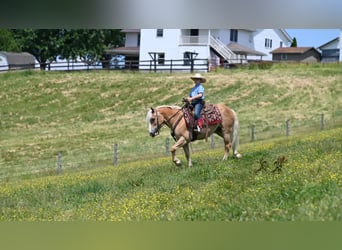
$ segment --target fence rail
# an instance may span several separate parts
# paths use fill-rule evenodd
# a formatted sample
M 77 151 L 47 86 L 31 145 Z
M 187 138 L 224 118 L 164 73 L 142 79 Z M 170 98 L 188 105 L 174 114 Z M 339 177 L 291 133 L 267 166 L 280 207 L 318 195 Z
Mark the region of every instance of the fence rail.
M 0 65 L 0 72 L 12 71 L 17 70 L 38 69 L 42 69 L 48 71 L 53 71 L 96 70 L 129 70 L 158 71 L 167 71 L 171 72 L 180 71 L 188 71 L 193 72 L 194 70 L 199 71 L 209 71 L 210 67 L 210 60 L 206 59 L 182 59 L 160 60 L 127 60 L 114 63 L 110 61 L 106 60 L 100 62 L 92 63 L 87 63 L 78 61 L 76 62 L 57 62 L 45 63 L 43 66 L 39 63 L 28 65 L 17 64 L 15 65 Z
M 147 159 L 154 157 L 165 157 L 170 155 L 170 148 L 174 140 L 170 137 L 168 129 L 163 129 L 159 137 L 151 139 L 150 143 L 140 150 L 136 150 L 136 148 L 118 140 L 112 144 L 104 147 L 93 153 L 83 148 L 74 148 L 70 149 L 66 146 L 64 149 L 56 148 L 56 155 L 52 156 L 44 155 L 40 158 L 38 163 L 30 162 L 11 164 L 0 162 L 0 182 L 15 178 L 21 178 L 28 175 L 60 175 L 69 172 L 96 168 L 100 168 L 111 165 L 118 166 L 125 163 Z M 291 136 L 304 134 L 310 132 L 321 131 L 338 127 L 342 127 L 342 109 L 333 113 L 319 113 L 311 120 L 304 120 L 298 121 L 293 119 L 281 121 L 278 125 L 274 125 L 273 129 L 264 128 L 262 123 L 257 125 L 245 123 L 241 124 L 239 130 L 240 144 L 248 143 L 286 136 L 291 138 Z M 190 144 L 192 152 L 198 152 L 206 150 L 210 150 L 223 147 L 223 139 L 217 135 L 213 135 L 207 143 L 203 141 L 196 141 Z M 179 150 L 178 154 L 182 157 L 183 151 Z
M 62 162 L 62 151 L 58 151 L 55 160 L 54 166 L 57 166 L 56 174 L 62 174 L 62 165 L 69 169 L 82 169 L 81 166 L 88 165 L 98 165 L 98 167 L 111 165 L 116 166 L 128 162 L 157 157 L 170 156 L 170 147 L 174 141 L 171 137 L 163 135 L 153 139 L 155 144 L 151 145 L 150 152 L 140 152 L 130 153 L 124 152 L 124 146 L 120 149 L 121 145 L 119 140 L 112 145 L 112 149 L 102 153 L 97 157 L 102 159 L 100 160 L 85 159 L 81 162 L 74 162 L 71 156 L 63 157 L 63 165 Z M 309 131 L 313 132 L 315 131 L 319 132 L 325 129 L 330 129 L 342 126 L 342 110 L 335 114 L 335 116 L 328 119 L 326 119 L 324 114 L 317 114 L 317 119 L 315 120 L 306 121 L 306 125 L 296 124 L 295 120 L 286 119 L 278 129 L 274 129 L 270 131 L 259 129 L 263 126 L 259 127 L 255 125 L 247 125 L 240 127 L 240 143 L 251 143 L 258 141 L 280 137 L 290 137 L 294 135 L 303 134 L 307 133 Z M 193 142 L 191 148 L 193 152 L 199 152 L 205 150 L 211 150 L 222 146 L 223 151 L 223 142 L 222 138 L 216 135 L 211 135 L 209 144 L 202 141 Z M 165 129 L 164 134 L 168 133 L 167 129 Z M 182 154 L 181 149 L 178 154 Z M 50 165 L 52 162 L 50 159 Z

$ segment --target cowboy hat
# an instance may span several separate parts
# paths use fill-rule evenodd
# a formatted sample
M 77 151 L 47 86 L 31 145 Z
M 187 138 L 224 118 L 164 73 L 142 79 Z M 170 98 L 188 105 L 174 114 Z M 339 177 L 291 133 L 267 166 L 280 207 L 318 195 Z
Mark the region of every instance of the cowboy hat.
M 206 81 L 207 80 L 203 77 L 202 77 L 200 73 L 196 73 L 195 75 L 190 77 L 191 79 L 195 81 L 196 79 L 200 79 L 201 84 L 202 83 L 205 83 Z

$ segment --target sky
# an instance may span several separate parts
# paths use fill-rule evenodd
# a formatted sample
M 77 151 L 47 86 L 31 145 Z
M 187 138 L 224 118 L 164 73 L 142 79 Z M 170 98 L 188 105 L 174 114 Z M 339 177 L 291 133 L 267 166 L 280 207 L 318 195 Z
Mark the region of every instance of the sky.
M 314 47 L 316 48 L 338 37 L 340 33 L 340 29 L 286 29 L 287 33 L 293 38 L 296 37 L 298 47 Z

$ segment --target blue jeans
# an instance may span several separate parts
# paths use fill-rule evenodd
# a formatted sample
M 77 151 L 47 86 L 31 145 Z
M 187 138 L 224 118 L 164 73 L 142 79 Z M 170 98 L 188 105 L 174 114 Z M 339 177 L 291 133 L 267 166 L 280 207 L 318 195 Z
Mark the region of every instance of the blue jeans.
M 194 103 L 193 102 L 194 110 L 195 120 L 197 120 L 201 117 L 201 113 L 200 115 L 203 106 L 202 101 Z

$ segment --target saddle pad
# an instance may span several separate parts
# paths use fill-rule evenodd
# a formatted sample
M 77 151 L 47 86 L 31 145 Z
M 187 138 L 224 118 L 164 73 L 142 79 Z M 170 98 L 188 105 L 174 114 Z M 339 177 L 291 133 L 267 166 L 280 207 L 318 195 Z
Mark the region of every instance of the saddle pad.
M 207 120 L 209 125 L 214 125 L 220 123 L 221 123 L 222 119 L 221 115 L 216 105 L 212 104 L 206 104 L 204 108 L 203 108 L 201 112 L 201 116 L 204 122 L 204 126 L 205 125 Z M 192 114 L 193 113 L 188 110 L 190 109 L 183 109 L 183 114 L 188 128 L 190 128 L 194 127 L 194 119 Z
M 212 104 L 207 104 L 204 109 L 202 109 L 201 116 L 203 119 L 205 123 L 207 118 L 208 121 L 209 126 L 210 125 L 214 125 L 222 122 L 222 118 L 220 113 L 216 105 Z

